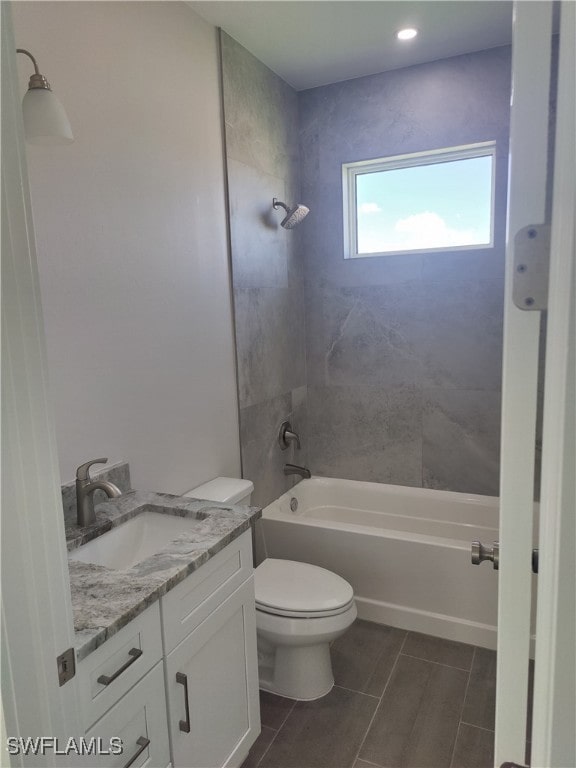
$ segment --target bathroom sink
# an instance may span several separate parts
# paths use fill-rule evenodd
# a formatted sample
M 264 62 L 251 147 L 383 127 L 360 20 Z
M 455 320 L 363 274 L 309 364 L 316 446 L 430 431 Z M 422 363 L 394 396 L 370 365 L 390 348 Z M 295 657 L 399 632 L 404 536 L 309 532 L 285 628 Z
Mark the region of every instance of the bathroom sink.
M 193 518 L 159 513 L 148 509 L 69 553 L 69 559 L 99 565 L 118 570 L 127 569 L 157 553 L 182 534 L 191 533 L 200 526 L 207 515 L 200 514 Z

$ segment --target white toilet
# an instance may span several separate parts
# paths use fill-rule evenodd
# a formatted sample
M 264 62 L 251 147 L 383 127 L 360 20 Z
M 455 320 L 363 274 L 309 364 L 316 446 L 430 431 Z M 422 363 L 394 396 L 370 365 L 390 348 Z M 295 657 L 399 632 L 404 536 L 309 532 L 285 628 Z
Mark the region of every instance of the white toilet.
M 330 654 L 330 643 L 342 634 L 355 620 L 357 613 L 352 587 L 344 579 L 328 570 L 306 563 L 268 558 L 255 570 L 256 616 L 258 643 L 260 688 L 289 698 L 311 700 L 324 696 L 331 690 L 334 684 Z
M 352 587 L 344 579 L 328 570 L 306 563 L 268 558 L 255 569 L 255 589 L 259 676 L 260 688 L 290 698 L 305 700 L 317 699 L 327 694 L 334 685 L 329 644 L 342 634 L 355 620 L 357 613 Z M 219 477 L 182 495 L 226 503 L 249 505 L 253 486 L 250 481 Z

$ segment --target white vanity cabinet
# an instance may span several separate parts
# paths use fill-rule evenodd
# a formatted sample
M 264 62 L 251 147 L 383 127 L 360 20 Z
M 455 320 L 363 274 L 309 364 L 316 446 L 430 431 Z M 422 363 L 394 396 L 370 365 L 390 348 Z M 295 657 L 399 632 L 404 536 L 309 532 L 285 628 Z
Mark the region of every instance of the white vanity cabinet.
M 170 765 L 174 768 L 233 768 L 240 766 L 260 731 L 260 723 L 251 532 L 247 531 L 229 544 L 78 664 L 85 738 L 99 738 L 106 747 L 111 737 L 123 739 L 123 753 L 85 757 L 78 760 L 78 768 L 165 768 Z
M 165 634 L 166 676 L 170 735 L 174 768 L 215 768 L 240 766 L 260 731 L 254 591 L 250 532 L 246 532 L 162 599 L 162 609 Z

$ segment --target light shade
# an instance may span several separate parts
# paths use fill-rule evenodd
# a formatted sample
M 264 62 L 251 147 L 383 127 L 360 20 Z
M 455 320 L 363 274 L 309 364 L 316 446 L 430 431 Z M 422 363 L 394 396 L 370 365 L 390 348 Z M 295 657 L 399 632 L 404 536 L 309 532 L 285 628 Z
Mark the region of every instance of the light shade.
M 418 35 L 418 30 L 414 28 L 403 28 L 396 33 L 397 40 L 409 40 L 414 38 Z
M 62 104 L 52 91 L 45 88 L 30 88 L 25 95 L 22 103 L 25 137 L 29 143 L 48 146 L 63 145 L 72 143 L 74 138 L 68 118 Z

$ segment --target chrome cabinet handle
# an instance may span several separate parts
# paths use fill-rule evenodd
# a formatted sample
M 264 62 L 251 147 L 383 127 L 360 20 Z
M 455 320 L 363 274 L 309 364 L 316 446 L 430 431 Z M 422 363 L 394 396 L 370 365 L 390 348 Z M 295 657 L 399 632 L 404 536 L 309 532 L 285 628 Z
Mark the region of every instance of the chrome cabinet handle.
M 123 767 L 124 768 L 130 768 L 143 751 L 149 746 L 150 740 L 144 737 L 139 737 L 135 743 L 140 747 Z
M 189 701 L 188 690 L 188 684 L 187 675 L 178 671 L 176 674 L 176 682 L 184 686 L 185 710 L 186 719 L 179 722 L 179 730 L 186 733 L 190 733 L 191 728 L 190 721 Z
M 106 686 L 110 684 L 139 658 L 143 653 L 142 649 L 132 648 L 128 653 L 131 658 L 114 673 L 110 676 L 102 675 L 97 678 L 97 682 Z

